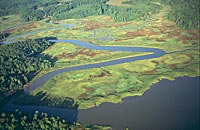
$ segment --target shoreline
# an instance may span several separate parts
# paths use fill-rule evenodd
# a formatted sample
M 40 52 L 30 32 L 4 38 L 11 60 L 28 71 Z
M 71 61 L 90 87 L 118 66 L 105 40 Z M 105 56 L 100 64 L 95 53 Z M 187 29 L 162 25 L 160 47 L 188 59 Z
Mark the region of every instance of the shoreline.
M 171 78 L 167 77 L 169 78 L 165 77 L 161 78 L 162 79 L 154 80 L 156 81 L 152 83 L 149 87 L 145 87 L 142 92 L 132 94 L 131 95 L 129 91 L 126 95 L 126 93 L 122 95 L 117 100 L 116 98 L 116 102 L 103 102 L 97 105 L 86 108 L 78 108 L 78 110 L 85 110 L 89 109 L 101 107 L 100 106 L 105 103 L 116 104 L 122 104 L 126 98 L 142 97 L 142 96 L 146 94 L 144 93 L 148 93 L 149 90 L 153 88 L 152 87 L 160 82 L 162 82 L 162 80 L 174 81 L 179 78 L 185 78 L 183 77 L 190 78 L 194 78 L 199 77 L 200 79 L 200 75 L 194 76 L 196 75 L 192 76 L 187 76 L 185 75 L 183 76 Z
M 94 104 L 90 106 L 77 108 L 77 110 L 86 110 L 96 108 L 102 107 L 100 106 L 105 103 L 114 104 L 121 104 L 123 103 L 125 99 L 130 98 L 139 97 L 139 98 L 143 96 L 151 90 L 154 85 L 159 84 L 157 83 L 164 81 L 162 80 L 175 81 L 176 79 L 183 78 L 193 78 L 200 77 L 200 75 L 192 75 L 188 76 L 184 75 L 185 76 L 180 76 L 172 78 L 173 77 L 164 77 L 164 76 L 161 78 L 154 81 L 156 82 L 152 82 L 150 86 L 148 87 L 144 87 L 142 91 L 137 93 L 135 93 L 127 92 L 123 94 L 119 97 L 115 98 L 115 102 L 111 101 L 112 99 L 108 101 L 97 103 L 99 104 Z M 48 107 L 52 108 L 65 109 L 74 109 L 76 108 L 71 108 L 55 107 L 51 106 L 37 105 L 39 107 Z M 27 104 L 23 105 L 13 104 L 11 105 L 22 106 L 36 106 L 34 105 L 25 105 Z M 107 99 L 103 98 L 106 100 L 109 100 Z
M 181 112 L 191 113 L 191 117 L 192 123 L 200 118 L 196 115 L 196 112 L 200 113 L 199 112 L 198 108 L 195 106 L 199 106 L 199 86 L 200 76 L 180 76 L 182 77 L 177 77 L 173 80 L 163 79 L 159 82 L 153 85 L 150 90 L 145 92 L 142 96 L 132 96 L 123 98 L 122 103 L 117 104 L 113 103 L 102 103 L 100 106 L 91 108 L 90 109 L 80 110 L 79 113 L 78 122 L 86 124 L 110 124 L 113 129 L 122 129 L 125 125 L 130 129 L 145 129 L 153 127 L 158 127 L 156 122 L 147 122 L 153 118 L 154 120 L 159 119 L 160 124 L 165 124 L 165 122 L 162 122 L 163 116 L 167 119 L 171 119 L 168 123 L 170 128 L 175 125 L 173 119 L 181 119 L 176 121 L 176 126 L 181 125 L 178 123 L 189 120 L 188 114 Z M 142 126 L 145 121 L 146 126 Z M 180 105 L 176 106 L 177 102 Z M 149 106 L 150 103 L 153 106 Z M 187 109 L 191 107 L 193 109 Z M 132 120 L 132 122 L 128 121 Z

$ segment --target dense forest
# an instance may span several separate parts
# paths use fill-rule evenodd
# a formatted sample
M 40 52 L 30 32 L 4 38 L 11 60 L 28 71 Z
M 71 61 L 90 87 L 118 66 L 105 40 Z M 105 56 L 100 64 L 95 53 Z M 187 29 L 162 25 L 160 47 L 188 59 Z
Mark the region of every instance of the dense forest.
M 168 4 L 170 5 L 172 9 L 168 16 L 169 19 L 173 21 L 179 26 L 186 29 L 199 29 L 200 19 L 199 10 L 200 12 L 200 4 L 199 0 L 168 0 Z
M 18 90 L 23 88 L 23 85 L 27 83 L 35 76 L 38 71 L 44 69 L 44 68 L 48 68 L 53 66 L 53 61 L 56 59 L 51 59 L 49 56 L 40 54 L 43 50 L 47 49 L 48 47 L 52 45 L 53 44 L 49 42 L 45 39 L 36 39 L 34 40 L 29 40 L 17 42 L 12 44 L 2 45 L 0 47 L 0 93 L 4 93 L 13 90 Z
M 186 29 L 199 29 L 200 19 L 199 10 L 200 12 L 200 4 L 199 0 L 148 0 L 151 1 L 160 2 L 160 3 L 169 5 L 171 6 L 171 10 L 169 14 L 168 15 L 168 19 L 172 20 L 173 21 L 179 26 Z M 145 3 L 145 2 L 148 3 L 148 1 L 146 0 L 130 0 L 127 2 L 123 2 L 126 4 L 130 4 L 135 5 L 137 2 L 138 1 Z
M 156 13 L 160 10 L 161 6 L 160 6 L 154 2 L 158 2 L 170 5 L 172 9 L 168 17 L 170 20 L 175 21 L 177 25 L 183 28 L 190 29 L 198 29 L 200 21 L 199 14 L 199 0 L 141 0 L 130 0 L 123 3 L 133 5 L 129 7 L 120 7 L 107 5 L 106 2 L 109 0 L 74 0 L 65 2 L 60 0 L 20 0 L 16 1 L 10 0 L 0 0 L 0 16 L 4 16 L 6 15 L 20 13 L 23 20 L 26 21 L 36 21 L 41 20 L 45 18 L 51 17 L 57 20 L 72 18 L 82 18 L 87 16 L 98 15 L 109 15 L 116 21 L 127 21 L 139 19 L 144 19 L 151 14 Z
M 51 17 L 58 20 L 69 18 L 82 18 L 87 16 L 98 15 L 109 15 L 116 21 L 127 21 L 139 19 L 143 19 L 148 15 L 151 13 L 157 13 L 161 7 L 159 5 L 155 4 L 152 2 L 145 2 L 138 0 L 136 0 L 136 4 L 132 7 L 127 8 L 123 7 L 119 7 L 107 5 L 106 2 L 109 0 L 74 0 L 66 2 L 59 2 L 59 0 L 55 1 L 51 0 L 45 0 L 41 1 L 37 0 L 20 0 L 15 2 L 11 2 L 11 0 L 5 1 L 1 1 L 1 5 L 0 16 L 2 16 L 10 14 L 20 13 L 24 21 L 36 21 L 41 20 L 45 18 Z M 33 3 L 31 4 L 28 3 Z
M 14 14 L 18 14 L 25 11 L 26 9 L 30 8 L 31 11 L 32 7 L 36 7 L 41 5 L 56 4 L 58 3 L 57 0 L 41 0 L 43 1 L 39 0 L 15 0 L 17 1 L 11 0 L 0 0 L 0 16 L 4 16 Z
M 127 21 L 139 19 L 143 19 L 148 15 L 151 13 L 157 13 L 161 7 L 158 5 L 149 2 L 141 3 L 139 0 L 134 7 L 127 8 L 115 6 L 106 5 L 105 2 L 107 2 L 107 0 L 102 1 L 104 2 L 97 1 L 99 2 L 93 2 L 92 4 L 88 3 L 80 4 L 74 2 L 73 5 L 77 5 L 76 8 L 72 8 L 74 9 L 67 11 L 69 12 L 62 12 L 58 14 L 55 14 L 53 17 L 59 20 L 61 19 L 72 18 L 82 18 L 87 16 L 98 15 L 108 15 L 112 17 L 115 21 Z M 90 1 L 92 0 L 87 0 Z
M 13 129 L 19 130 L 38 129 L 42 130 L 47 129 L 49 130 L 58 129 L 56 130 L 61 129 L 70 130 L 71 124 L 66 123 L 66 121 L 61 119 L 58 117 L 50 116 L 50 117 L 45 113 L 39 113 L 37 110 L 33 116 L 29 115 L 25 115 L 18 111 L 14 111 L 16 112 L 8 113 L 2 112 L 0 116 L 0 129 L 3 130 L 15 130 Z

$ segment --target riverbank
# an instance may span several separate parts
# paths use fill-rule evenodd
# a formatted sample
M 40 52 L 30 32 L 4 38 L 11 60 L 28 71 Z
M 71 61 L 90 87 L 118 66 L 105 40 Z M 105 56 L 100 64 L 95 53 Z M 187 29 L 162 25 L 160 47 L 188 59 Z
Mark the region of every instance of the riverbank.
M 155 84 L 151 86 L 151 89 L 145 92 L 143 96 L 137 96 L 124 98 L 122 103 L 118 104 L 108 103 L 104 103 L 99 106 L 84 110 L 79 111 L 78 121 L 85 124 L 110 124 L 114 130 L 118 130 L 128 128 L 132 130 L 136 129 L 137 130 L 148 130 L 157 129 L 161 130 L 178 129 L 198 130 L 200 126 L 199 121 L 199 88 L 199 81 L 200 77 L 179 77 L 172 81 L 164 79 Z

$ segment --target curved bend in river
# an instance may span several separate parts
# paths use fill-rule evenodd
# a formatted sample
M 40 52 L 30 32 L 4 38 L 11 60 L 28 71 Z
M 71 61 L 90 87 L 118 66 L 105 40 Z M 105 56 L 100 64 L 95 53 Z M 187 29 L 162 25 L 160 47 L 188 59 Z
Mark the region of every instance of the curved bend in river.
M 70 43 L 86 48 L 94 50 L 100 50 L 113 51 L 117 51 L 136 52 L 152 52 L 152 54 L 149 54 L 140 56 L 136 56 L 132 57 L 124 58 L 113 60 L 97 63 L 88 64 L 84 65 L 70 67 L 62 69 L 59 69 L 49 73 L 36 80 L 26 89 L 25 90 L 26 93 L 29 93 L 37 88 L 41 86 L 51 78 L 54 76 L 64 72 L 67 72 L 77 70 L 82 70 L 92 68 L 97 68 L 107 66 L 124 63 L 147 59 L 157 58 L 163 56 L 165 53 L 165 51 L 155 48 L 134 47 L 120 46 L 101 46 L 89 44 L 89 43 L 77 40 L 48 40 L 51 42 L 60 42 L 64 43 L 65 42 Z

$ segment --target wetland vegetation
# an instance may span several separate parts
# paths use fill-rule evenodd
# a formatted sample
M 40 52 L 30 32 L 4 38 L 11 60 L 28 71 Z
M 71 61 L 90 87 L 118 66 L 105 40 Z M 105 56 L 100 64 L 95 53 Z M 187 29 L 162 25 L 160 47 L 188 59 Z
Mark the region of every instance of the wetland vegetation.
M 129 96 L 140 96 L 154 84 L 165 78 L 172 80 L 177 77 L 186 76 L 194 77 L 199 75 L 199 25 L 200 21 L 199 14 L 199 1 L 175 0 L 117 0 L 116 3 L 111 0 L 44 0 L 21 0 L 13 2 L 12 0 L 0 0 L 1 5 L 0 12 L 0 43 L 0 100 L 3 106 L 7 98 L 17 92 L 29 87 L 33 83 L 45 75 L 60 69 L 76 66 L 98 63 L 124 58 L 151 54 L 151 52 L 129 52 L 119 51 L 97 50 L 88 49 L 71 43 L 54 43 L 47 41 L 50 39 L 66 39 L 84 41 L 92 45 L 107 46 L 123 46 L 132 47 L 155 48 L 163 50 L 166 54 L 160 57 L 152 59 L 148 59 L 109 66 L 68 72 L 59 74 L 53 77 L 43 85 L 28 94 L 17 96 L 13 103 L 20 105 L 36 105 L 67 108 L 85 109 L 97 106 L 105 102 L 118 103 L 122 102 L 122 99 Z M 11 118 L 17 118 L 18 114 L 9 115 L 0 118 L 6 122 Z M 8 125 L 0 126 L 0 128 L 7 129 L 13 123 L 7 122 Z M 66 121 L 60 124 L 66 128 Z M 93 126 L 101 130 L 100 126 Z M 20 128 L 26 126 L 15 126 Z M 29 118 L 32 123 L 31 115 Z M 43 115 L 40 119 L 43 120 Z M 82 128 L 87 126 L 82 125 Z M 106 127 L 104 129 L 111 129 Z

